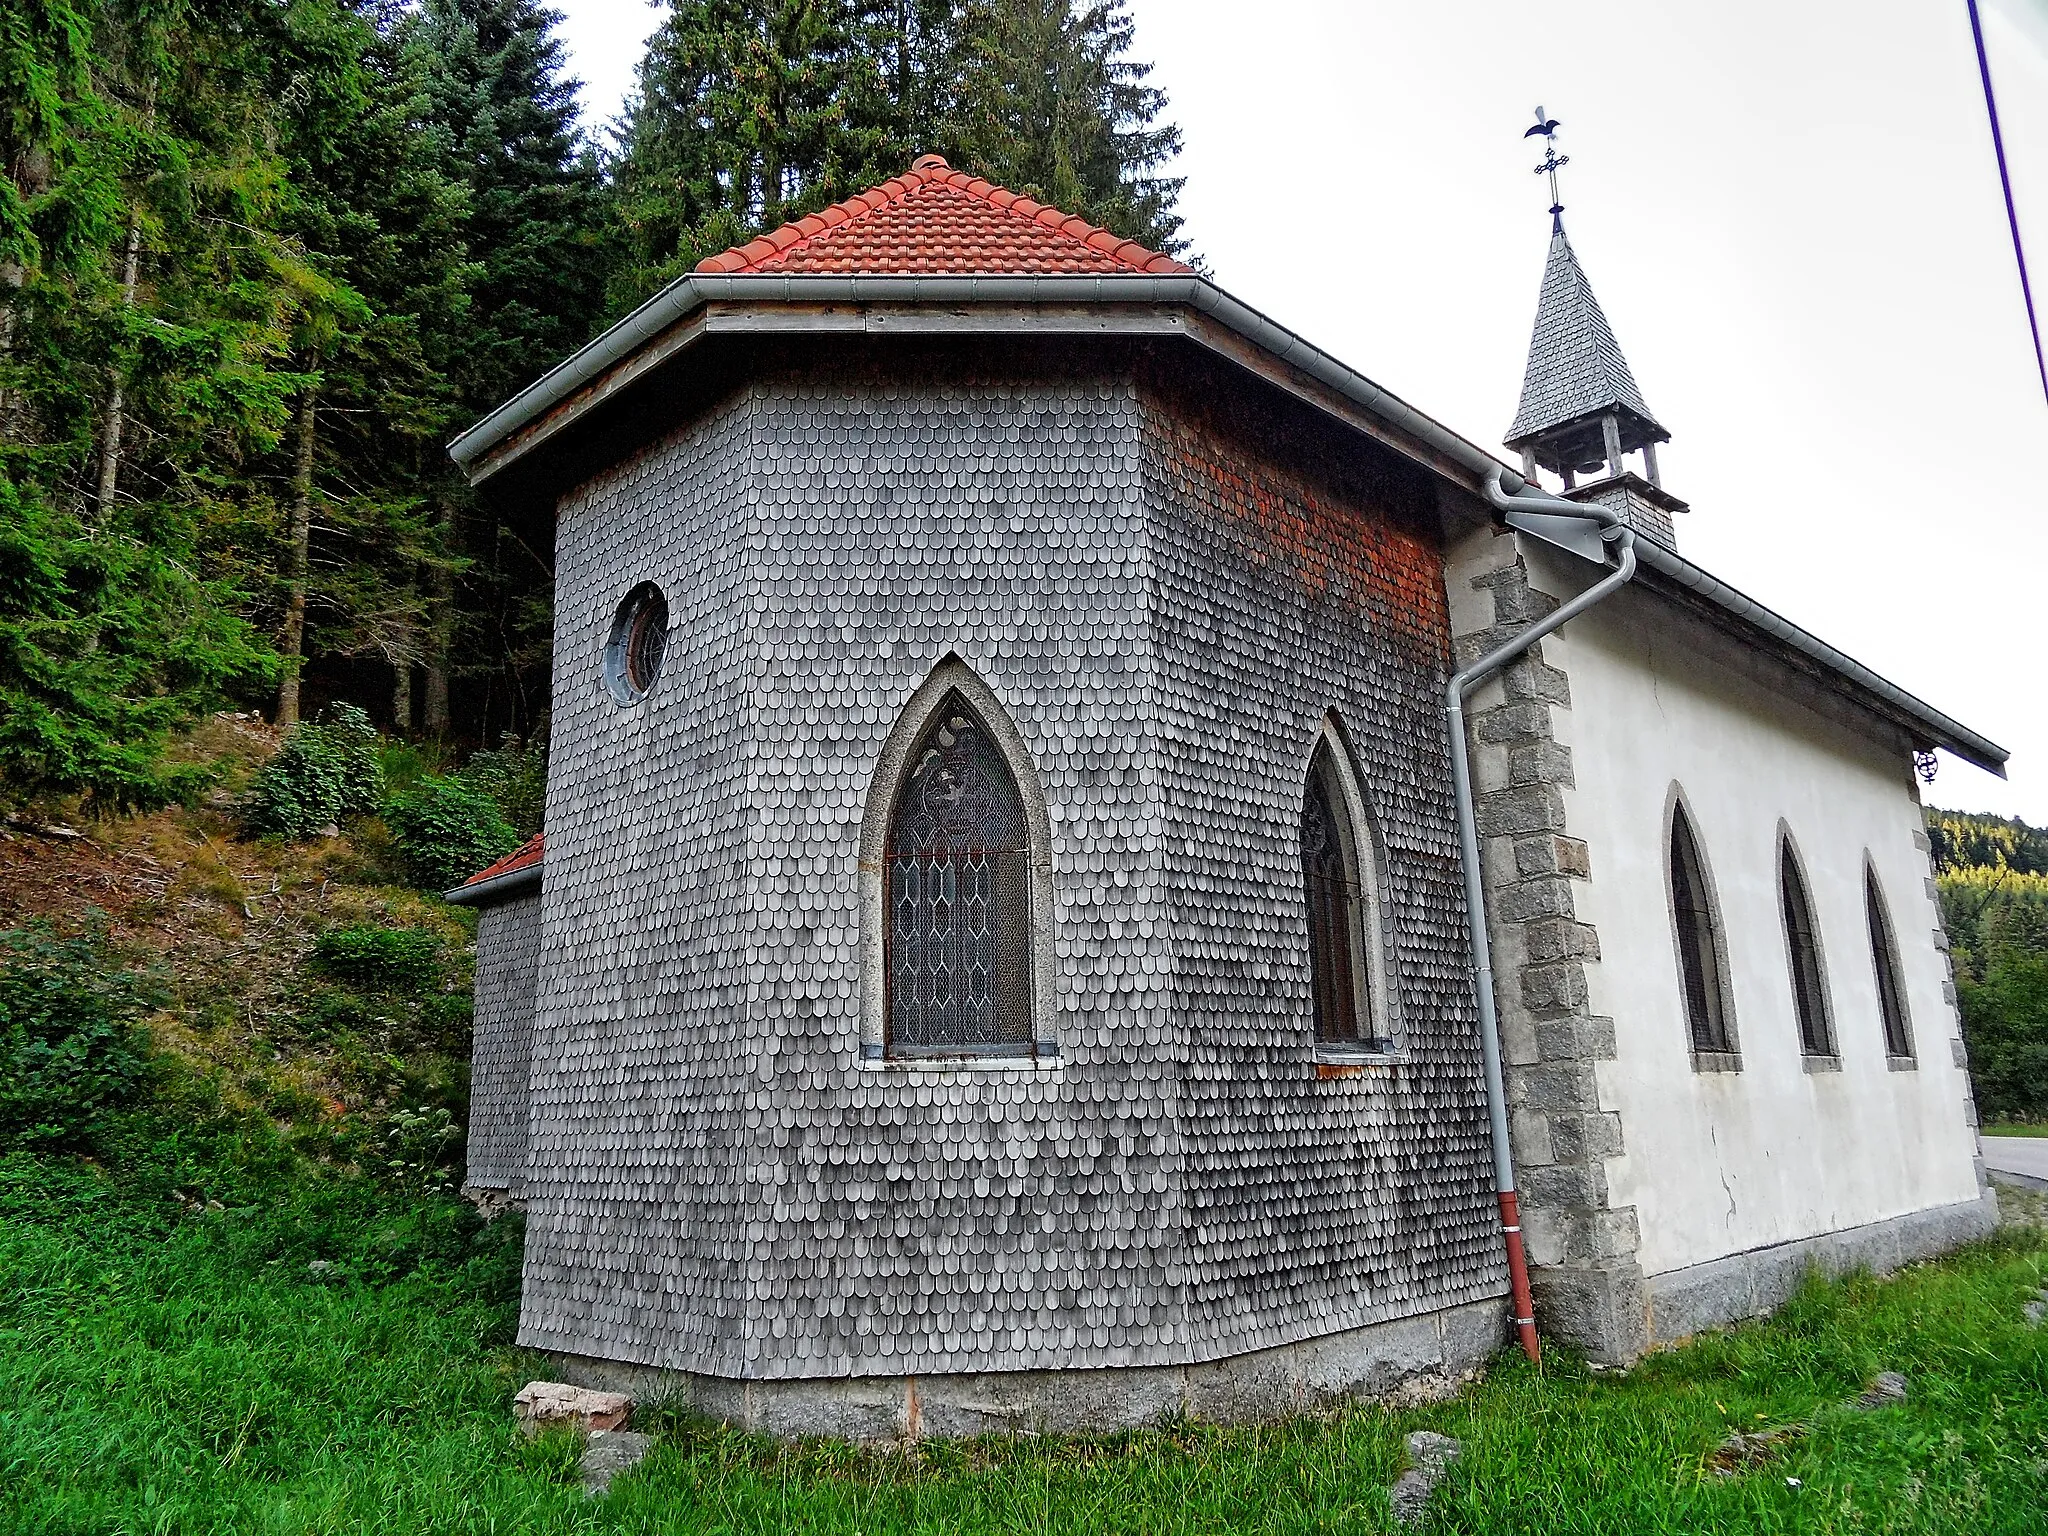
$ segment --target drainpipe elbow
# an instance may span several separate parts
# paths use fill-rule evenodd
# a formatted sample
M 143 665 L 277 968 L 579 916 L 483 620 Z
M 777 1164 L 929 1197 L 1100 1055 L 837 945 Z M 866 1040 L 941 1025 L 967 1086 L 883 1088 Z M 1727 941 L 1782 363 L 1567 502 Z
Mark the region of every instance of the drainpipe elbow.
M 1598 524 L 1605 534 L 1626 526 L 1618 513 L 1597 502 L 1582 503 L 1559 497 L 1527 481 L 1517 471 L 1497 465 L 1479 479 L 1482 490 L 1493 509 L 1504 513 L 1515 511 L 1540 512 L 1548 515 L 1569 517 Z

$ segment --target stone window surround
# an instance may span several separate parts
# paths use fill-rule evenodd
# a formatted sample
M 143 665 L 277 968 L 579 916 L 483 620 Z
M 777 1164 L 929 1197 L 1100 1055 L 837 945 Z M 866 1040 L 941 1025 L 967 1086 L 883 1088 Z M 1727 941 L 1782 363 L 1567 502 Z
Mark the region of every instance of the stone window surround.
M 1885 1048 L 1888 1069 L 1894 1071 L 1917 1070 L 1917 1056 L 1909 997 L 1903 984 L 1903 971 L 1897 943 L 1897 931 L 1890 909 L 1890 904 L 1870 850 L 1864 849 L 1865 894 L 1866 906 L 1875 896 L 1875 918 L 1888 954 L 1881 956 L 1872 949 L 1873 979 L 1878 989 L 1881 1040 Z M 1888 964 L 1895 982 L 1894 993 L 1906 1046 L 1904 1053 L 1891 1052 L 1889 1034 L 1883 1030 L 1882 1007 L 1882 983 L 1876 975 L 1877 967 Z
M 1009 713 L 986 683 L 955 653 L 946 654 L 904 704 L 878 758 L 863 811 L 859 849 L 861 964 L 860 1055 L 862 1069 L 941 1075 L 961 1070 L 1038 1073 L 1057 1068 L 1061 1055 L 1056 1025 L 1051 840 L 1047 801 L 1029 750 Z M 886 903 L 884 859 L 891 816 L 909 768 L 910 753 L 949 694 L 957 692 L 979 716 L 1017 784 L 1027 826 L 1031 927 L 1030 1007 L 1033 1023 L 1033 1052 L 1020 1056 L 964 1055 L 954 1058 L 892 1057 L 888 1051 L 886 1005 Z
M 1694 1072 L 1738 1072 L 1742 1069 L 1739 1030 L 1732 989 L 1733 970 L 1728 952 L 1719 892 L 1703 842 L 1699 819 L 1680 783 L 1675 779 L 1668 788 L 1662 816 L 1662 866 L 1672 937 L 1675 972 L 1681 1000 L 1685 993 L 1684 968 L 1676 894 L 1670 877 L 1676 816 L 1682 812 L 1691 830 L 1711 919 L 1713 940 L 1719 973 L 1723 1023 L 1728 1047 L 1726 1051 L 1702 1051 L 1691 1045 L 1689 1016 L 1680 1008 L 1688 1030 L 1688 1050 Z
M 1776 828 L 1774 871 L 1778 893 L 1780 927 L 1784 942 L 1788 983 L 1793 987 L 1795 1022 L 1797 1018 L 1797 958 L 1793 948 L 1790 914 L 1784 903 L 1783 861 L 1789 857 L 1794 864 L 1805 903 L 1819 989 L 1820 1030 L 1827 1049 L 1810 1052 L 1800 1040 L 1802 1057 L 1808 1073 L 1840 1070 L 1840 1046 L 1825 946 L 1814 901 L 1813 886 L 1801 851 L 1787 821 L 1781 818 Z
M 1334 705 L 1326 711 L 1304 759 L 1301 775 L 1304 795 L 1320 749 L 1326 749 L 1350 825 L 1361 907 L 1354 943 L 1372 959 L 1365 969 L 1361 1017 L 1370 1020 L 1374 1034 L 1393 1042 L 1392 1050 L 1378 1050 L 1362 1042 L 1312 1040 L 1314 1061 L 1319 1067 L 1344 1069 L 1397 1064 L 1408 1059 L 1398 980 L 1398 946 L 1386 916 L 1390 905 L 1387 884 L 1388 862 L 1380 826 L 1356 766 L 1357 760 L 1342 713 Z M 1305 1024 L 1313 1036 L 1313 1009 Z

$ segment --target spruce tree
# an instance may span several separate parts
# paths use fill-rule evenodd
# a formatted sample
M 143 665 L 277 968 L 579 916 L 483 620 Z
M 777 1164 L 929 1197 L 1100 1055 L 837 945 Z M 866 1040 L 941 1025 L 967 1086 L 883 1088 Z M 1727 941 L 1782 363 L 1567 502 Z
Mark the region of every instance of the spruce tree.
M 1182 146 L 1178 127 L 1160 120 L 1168 104 L 1164 91 L 1147 83 L 1153 68 L 1130 57 L 1135 31 L 1125 0 L 971 0 L 965 19 L 967 55 L 948 135 L 952 158 L 992 180 L 1170 254 L 1185 251 L 1175 206 L 1183 180 L 1158 174 Z
M 425 0 L 401 30 L 425 86 L 424 116 L 446 177 L 468 189 L 464 235 L 473 263 L 466 309 L 442 311 L 442 330 L 427 339 L 446 370 L 465 424 L 523 387 L 585 342 L 601 326 L 615 239 L 601 167 L 576 125 L 576 83 L 566 72 L 559 13 L 534 0 Z M 447 466 L 428 482 L 436 525 L 457 559 L 429 567 L 423 724 L 437 734 L 451 728 L 450 681 L 466 681 L 467 729 L 490 740 L 503 727 L 528 734 L 544 709 L 551 648 L 551 570 L 542 551 L 481 508 Z
M 25 26 L 0 29 L 0 67 L 12 85 L 5 111 L 7 189 L 0 196 L 0 301 L 0 659 L 0 797 L 83 795 L 97 804 L 151 804 L 189 788 L 192 775 L 164 769 L 159 751 L 169 731 L 266 671 L 268 653 L 246 618 L 249 579 L 262 568 L 265 512 L 248 470 L 278 440 L 296 384 L 283 351 L 305 273 L 292 248 L 269 231 L 281 173 L 262 79 L 259 5 L 224 0 L 205 6 L 106 3 L 86 13 L 53 0 L 29 0 Z
M 278 465 L 287 512 L 279 562 L 282 592 L 281 648 L 289 665 L 303 655 L 380 658 L 395 676 L 393 718 L 408 725 L 414 668 L 428 659 L 430 597 L 458 561 L 438 514 L 448 476 L 440 446 L 462 415 L 449 376 L 448 336 L 459 323 L 475 273 L 462 248 L 465 190 L 445 177 L 435 144 L 418 130 L 426 93 L 418 58 L 390 35 L 386 11 L 346 0 L 300 0 L 280 15 L 271 51 L 284 118 L 288 178 L 279 218 L 321 281 L 300 307 L 293 339 L 309 383 L 298 400 Z M 296 718 L 297 690 L 289 671 L 280 688 L 280 721 Z
M 558 13 L 535 0 L 425 0 L 404 26 L 404 42 L 422 77 L 424 119 L 437 142 L 443 176 L 468 188 L 467 245 L 476 266 L 467 307 L 447 339 L 447 364 L 464 406 L 479 411 L 501 402 L 589 339 L 603 317 L 609 239 L 601 169 L 577 127 L 576 81 L 567 74 Z
M 620 137 L 615 179 L 629 256 L 612 297 L 621 306 L 645 297 L 710 253 L 838 200 L 901 169 L 901 136 L 916 108 L 897 104 L 891 85 L 934 89 L 918 69 L 933 37 L 920 23 L 937 9 L 882 0 L 679 0 L 650 43 Z

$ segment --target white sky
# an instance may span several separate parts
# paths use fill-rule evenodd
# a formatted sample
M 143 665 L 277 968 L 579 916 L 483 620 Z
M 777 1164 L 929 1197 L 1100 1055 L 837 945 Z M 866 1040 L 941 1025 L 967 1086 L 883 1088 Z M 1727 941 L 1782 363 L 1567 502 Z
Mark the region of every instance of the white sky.
M 1483 446 L 1496 447 L 1515 407 L 1548 233 L 1538 142 L 1519 137 L 1539 101 L 1559 120 L 1567 226 L 1648 401 L 1675 439 L 1659 454 L 1667 487 L 1694 506 L 1678 532 L 1687 556 L 2012 750 L 2009 783 L 1944 757 L 1930 802 L 2048 820 L 2048 416 L 2032 358 L 1963 0 L 1721 0 L 1713 6 L 1644 5 L 1638 0 L 1464 0 L 1454 5 L 1381 0 L 1134 0 L 1138 57 L 1152 59 L 1184 136 L 1186 230 L 1222 285 Z M 1982 0 L 1995 78 L 2038 301 L 2048 310 L 2048 0 Z M 636 0 L 558 0 L 591 122 L 614 115 L 659 12 Z

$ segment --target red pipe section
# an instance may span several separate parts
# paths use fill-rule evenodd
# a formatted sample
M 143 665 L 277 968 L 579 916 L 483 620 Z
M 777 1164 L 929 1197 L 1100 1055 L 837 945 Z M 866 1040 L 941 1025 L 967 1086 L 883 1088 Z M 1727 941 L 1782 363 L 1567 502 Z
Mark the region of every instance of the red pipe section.
M 1532 1295 L 1519 1216 L 1518 1194 L 1511 1190 L 1497 1193 L 1510 1274 L 1513 1320 L 1521 1346 L 1528 1359 L 1535 1364 L 1541 1364 L 1541 1348 L 1535 1325 Z

